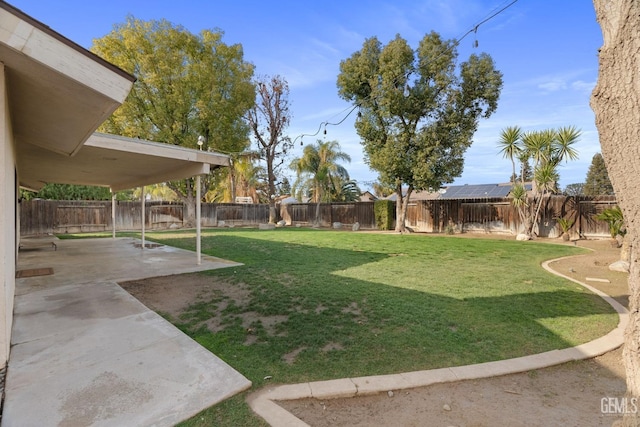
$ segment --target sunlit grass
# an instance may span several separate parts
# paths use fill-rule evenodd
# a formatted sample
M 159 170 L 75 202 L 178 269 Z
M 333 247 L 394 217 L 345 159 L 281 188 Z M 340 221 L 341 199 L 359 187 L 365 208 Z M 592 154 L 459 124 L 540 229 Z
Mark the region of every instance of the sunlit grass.
M 572 283 L 550 274 L 539 267 L 543 260 L 581 253 L 582 249 L 567 246 L 505 240 L 461 239 L 444 236 L 404 235 L 301 229 L 279 229 L 268 231 L 249 229 L 204 230 L 202 249 L 207 254 L 239 262 L 244 266 L 204 272 L 211 280 L 246 288 L 248 297 L 239 303 L 219 295 L 193 306 L 178 319 L 172 319 L 177 326 L 250 379 L 257 389 L 267 382 L 287 383 L 400 372 L 469 364 L 511 358 L 580 344 L 605 334 L 617 325 L 617 315 L 603 300 Z M 260 425 L 240 398 L 236 397 L 193 418 L 185 425 Z M 192 231 L 147 233 L 149 238 L 165 244 L 193 250 L 196 242 Z M 204 323 L 215 315 L 221 329 L 214 333 Z M 250 313 L 256 318 L 250 326 L 243 324 L 242 315 Z M 279 319 L 275 325 L 265 325 L 267 317 Z

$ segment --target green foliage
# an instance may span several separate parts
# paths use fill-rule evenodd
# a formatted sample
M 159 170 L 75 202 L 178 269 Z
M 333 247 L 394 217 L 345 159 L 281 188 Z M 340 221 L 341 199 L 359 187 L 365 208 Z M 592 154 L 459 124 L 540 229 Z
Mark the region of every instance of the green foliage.
M 290 195 L 292 190 L 291 189 L 291 185 L 287 177 L 286 178 L 285 176 L 279 184 L 279 195 Z
M 558 224 L 563 232 L 563 233 L 567 233 L 573 225 L 574 224 L 574 220 L 562 217 L 561 217 L 557 219 Z
M 222 42 L 223 32 L 204 30 L 197 36 L 180 26 L 176 26 L 165 20 L 155 21 L 142 21 L 129 16 L 125 23 L 115 25 L 113 31 L 102 38 L 94 40 L 92 51 L 112 63 L 133 74 L 137 79 L 126 100 L 99 129 L 104 132 L 195 148 L 200 134 L 206 138 L 202 149 L 225 152 L 242 152 L 247 146 L 249 129 L 243 117 L 254 104 L 255 94 L 252 80 L 254 65 L 244 61 L 241 44 L 229 45 Z M 195 191 L 191 180 L 168 184 L 184 200 L 191 200 Z
M 346 180 L 339 177 L 334 180 L 333 186 L 331 190 L 331 198 L 333 202 L 354 202 L 359 201 L 362 192 L 358 186 L 356 181 L 352 180 Z
M 384 199 L 380 200 L 376 200 L 374 203 L 374 212 L 376 225 L 379 230 L 390 230 L 393 228 L 393 224 L 395 215 L 395 202 L 389 200 Z
M 521 147 L 518 143 L 522 134 L 521 130 L 518 126 L 506 127 L 501 132 L 501 138 L 499 143 L 501 147 L 500 152 L 504 157 L 509 159 L 512 163 L 512 173 L 510 182 L 515 183 L 517 178 L 515 160 L 521 155 Z
M 21 197 L 28 200 L 36 198 L 51 200 L 111 200 L 112 197 L 109 189 L 105 187 L 65 184 L 57 184 L 51 183 L 45 185 L 39 192 L 33 192 L 25 190 L 21 190 Z M 134 194 L 130 191 L 116 192 L 116 200 L 132 200 Z
M 470 146 L 480 118 L 487 118 L 495 111 L 502 84 L 502 74 L 495 69 L 493 61 L 488 54 L 473 55 L 458 67 L 455 40 L 444 41 L 436 32 L 424 36 L 414 51 L 400 35 L 383 47 L 375 36 L 364 41 L 363 48 L 341 63 L 337 84 L 340 96 L 358 107 L 360 113 L 354 124 L 364 147 L 365 161 L 378 172 L 383 183 L 395 187 L 404 217 L 402 187 L 408 188 L 408 194 L 415 190 L 441 187 L 443 183 L 449 183 L 462 173 L 465 151 Z M 404 228 L 404 220 L 398 220 L 399 232 Z
M 505 157 L 511 160 L 513 167 L 513 188 L 511 193 L 513 205 L 518 208 L 519 215 L 525 226 L 524 232 L 529 235 L 533 235 L 533 229 L 539 219 L 541 208 L 545 198 L 558 191 L 557 184 L 559 177 L 558 168 L 562 162 L 577 159 L 579 155 L 573 145 L 579 140 L 581 132 L 573 126 L 526 132 L 522 132 L 518 126 L 505 128 L 502 132 L 499 142 L 500 152 Z M 527 195 L 524 189 L 530 161 L 534 162 L 531 172 L 533 180 L 532 190 L 534 203 L 527 203 Z M 521 164 L 520 181 L 516 180 L 515 167 L 516 158 Z
M 585 195 L 584 188 L 584 184 L 582 183 L 575 183 L 571 184 L 568 184 L 564 190 L 564 194 L 568 196 L 581 196 Z
M 604 221 L 608 224 L 611 237 L 615 238 L 619 235 L 623 237 L 626 235 L 626 228 L 624 222 L 623 214 L 619 206 L 616 206 L 612 208 L 607 208 L 600 213 L 595 216 L 596 219 Z
M 373 190 L 376 197 L 381 198 L 387 197 L 391 195 L 395 192 L 395 187 L 391 185 L 385 184 L 378 182 L 374 182 L 373 185 Z
M 520 183 L 513 184 L 513 186 L 510 193 L 512 205 L 517 208 L 525 208 L 528 206 L 527 199 L 527 191 L 524 185 Z
M 340 193 L 342 185 L 350 181 L 348 171 L 342 166 L 337 161 L 352 161 L 348 154 L 341 151 L 338 141 L 325 141 L 319 140 L 314 144 L 305 146 L 301 157 L 294 159 L 289 167 L 296 172 L 297 177 L 293 187 L 294 196 L 299 199 L 310 197 L 313 202 L 317 203 L 333 201 L 334 196 Z
M 608 173 L 604 159 L 600 153 L 596 153 L 592 158 L 592 162 L 588 170 L 584 187 L 584 194 L 589 196 L 608 195 L 614 195 L 614 190 L 609 178 Z
M 445 228 L 445 234 L 450 235 L 454 235 L 456 231 L 456 224 L 451 221 L 449 221 Z
M 210 185 L 205 197 L 207 202 L 230 203 L 234 203 L 237 196 L 244 197 L 251 197 L 254 203 L 268 203 L 269 201 L 267 194 L 264 168 L 255 164 L 257 157 L 255 153 L 249 152 L 248 153 L 236 154 L 231 155 L 231 167 L 227 168 L 219 168 L 212 172 L 212 177 Z

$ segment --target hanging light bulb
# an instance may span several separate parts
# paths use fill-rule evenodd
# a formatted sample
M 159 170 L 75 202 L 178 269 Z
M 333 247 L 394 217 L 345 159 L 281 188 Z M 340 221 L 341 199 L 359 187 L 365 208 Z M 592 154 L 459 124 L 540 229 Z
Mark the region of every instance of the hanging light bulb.
M 477 48 L 478 46 L 477 33 L 478 27 L 477 25 L 474 29 L 474 37 L 475 39 L 473 45 L 474 48 Z

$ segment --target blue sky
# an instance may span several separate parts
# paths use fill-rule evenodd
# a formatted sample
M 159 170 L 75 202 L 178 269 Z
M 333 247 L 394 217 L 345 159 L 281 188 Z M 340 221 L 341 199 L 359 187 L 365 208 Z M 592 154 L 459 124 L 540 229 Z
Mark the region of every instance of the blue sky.
M 298 1 L 164 0 L 112 0 L 105 2 L 70 0 L 10 0 L 9 3 L 82 46 L 89 49 L 93 39 L 102 37 L 111 31 L 114 24 L 124 22 L 128 14 L 144 20 L 164 18 L 195 33 L 203 29 L 221 29 L 225 34 L 223 41 L 228 44 L 242 43 L 246 60 L 256 65 L 256 75 L 281 75 L 289 82 L 292 119 L 288 134 L 297 141 L 292 157 L 301 155 L 300 134 L 315 134 L 322 122 L 339 123 L 350 109 L 350 105 L 338 97 L 336 85 L 339 63 L 361 48 L 365 38 L 376 36 L 385 45 L 399 33 L 414 49 L 423 35 L 434 30 L 447 39 L 458 39 L 482 21 L 513 0 L 374 0 L 365 2 L 353 0 Z M 602 36 L 591 0 L 519 0 L 505 11 L 479 27 L 476 34 L 467 35 L 458 46 L 459 61 L 466 60 L 471 53 L 489 52 L 503 74 L 504 84 L 497 112 L 489 119 L 481 121 L 473 143 L 466 154 L 464 172 L 453 184 L 475 184 L 507 182 L 511 172 L 510 162 L 499 155 L 497 143 L 501 130 L 508 126 L 518 125 L 527 131 L 574 125 L 583 132 L 577 147 L 581 158 L 560 167 L 560 187 L 584 181 L 593 155 L 601 150 L 589 99 L 597 78 L 597 52 L 602 43 Z M 344 166 L 364 190 L 378 177 L 363 161 L 360 142 L 350 117 L 338 126 L 327 126 L 327 139 L 337 140 L 353 160 Z M 301 140 L 306 144 L 325 137 L 321 131 L 317 137 L 306 136 Z

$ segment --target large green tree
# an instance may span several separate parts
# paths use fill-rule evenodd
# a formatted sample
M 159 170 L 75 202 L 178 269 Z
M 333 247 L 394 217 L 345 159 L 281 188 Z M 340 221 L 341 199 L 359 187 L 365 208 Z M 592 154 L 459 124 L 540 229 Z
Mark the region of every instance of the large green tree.
M 583 190 L 585 195 L 591 196 L 604 195 L 613 195 L 614 193 L 613 187 L 610 180 L 604 159 L 600 153 L 597 153 L 593 156 L 591 164 L 588 170 Z
M 269 222 L 274 223 L 276 219 L 275 200 L 277 175 L 279 169 L 284 162 L 287 154 L 293 146 L 291 139 L 284 133 L 290 122 L 291 116 L 289 105 L 289 88 L 286 79 L 278 75 L 270 77 L 260 77 L 256 83 L 257 95 L 256 105 L 248 113 L 248 119 L 253 136 L 257 143 L 259 156 L 266 163 L 267 183 L 267 195 L 270 205 Z
M 165 20 L 155 21 L 142 21 L 129 16 L 124 24 L 115 25 L 111 33 L 94 41 L 91 50 L 107 60 L 133 74 L 137 79 L 126 101 L 102 126 L 100 130 L 124 136 L 137 137 L 192 148 L 197 147 L 198 136 L 205 136 L 202 149 L 225 152 L 240 152 L 247 148 L 249 128 L 243 117 L 254 104 L 255 93 L 252 81 L 254 66 L 243 60 L 243 50 L 240 44 L 228 45 L 222 41 L 223 32 L 206 30 L 196 35 Z M 187 206 L 187 221 L 194 222 L 195 191 L 193 179 L 183 181 L 167 183 Z
M 397 212 L 396 231 L 404 232 L 408 201 L 413 191 L 439 188 L 445 183 L 450 183 L 462 173 L 466 148 L 470 146 L 480 118 L 487 118 L 495 111 L 502 85 L 502 74 L 497 70 L 491 57 L 487 54 L 471 55 L 467 61 L 457 65 L 456 41 L 445 41 L 436 33 L 432 32 L 424 37 L 414 51 L 400 35 L 383 47 L 375 36 L 364 41 L 363 48 L 341 63 L 337 82 L 340 97 L 353 103 L 360 110 L 355 125 L 364 148 L 365 160 L 379 174 L 381 183 L 393 186 L 397 195 Z

